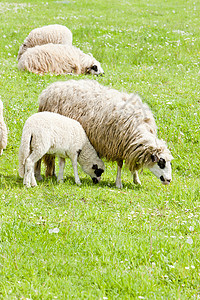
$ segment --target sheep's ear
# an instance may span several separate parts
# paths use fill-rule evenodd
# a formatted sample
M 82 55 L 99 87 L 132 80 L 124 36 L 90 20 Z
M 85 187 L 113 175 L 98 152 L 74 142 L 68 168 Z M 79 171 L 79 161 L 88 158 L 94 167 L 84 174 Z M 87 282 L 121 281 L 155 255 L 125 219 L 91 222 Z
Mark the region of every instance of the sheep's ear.
M 156 162 L 156 164 L 159 160 L 158 156 L 155 154 L 151 154 L 151 158 L 152 162 Z
M 93 164 L 92 169 L 97 170 L 98 169 L 98 165 L 97 164 Z
M 93 70 L 97 72 L 98 70 L 98 69 L 97 65 L 94 65 L 90 68 Z

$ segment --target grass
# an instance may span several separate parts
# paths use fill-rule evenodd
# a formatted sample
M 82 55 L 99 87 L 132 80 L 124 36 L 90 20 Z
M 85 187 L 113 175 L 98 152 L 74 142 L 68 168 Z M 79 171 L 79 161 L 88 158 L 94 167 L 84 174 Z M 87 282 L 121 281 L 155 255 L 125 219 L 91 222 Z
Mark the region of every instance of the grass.
M 190 0 L 164 1 L 115 0 L 107 1 L 38 1 L 4 1 L 0 2 L 0 31 L 1 35 L 0 60 L 0 97 L 4 104 L 4 116 L 9 131 L 7 148 L 0 159 L 0 299 L 171 299 L 200 299 L 200 294 L 200 221 L 200 180 L 199 129 L 200 125 L 199 64 L 200 53 L 199 32 L 199 3 Z M 139 93 L 144 101 L 150 105 L 155 116 L 159 137 L 167 141 L 174 157 L 173 166 L 173 180 L 169 187 L 162 186 L 156 177 L 147 170 L 140 175 L 142 187 L 133 186 L 130 172 L 124 167 L 122 175 L 124 188 L 120 190 L 115 188 L 116 164 L 106 162 L 106 171 L 99 185 L 93 185 L 90 179 L 79 169 L 82 187 L 75 186 L 71 163 L 66 164 L 64 184 L 57 184 L 54 179 L 44 179 L 36 188 L 26 189 L 18 175 L 18 152 L 23 125 L 26 119 L 38 110 L 38 96 L 50 83 L 71 78 L 70 76 L 39 76 L 18 70 L 16 57 L 20 46 L 30 31 L 37 27 L 56 23 L 66 25 L 73 33 L 74 44 L 85 52 L 90 52 L 100 61 L 105 72 L 105 76 L 92 78 L 103 84 L 121 90 Z M 83 75 L 74 79 L 92 77 Z

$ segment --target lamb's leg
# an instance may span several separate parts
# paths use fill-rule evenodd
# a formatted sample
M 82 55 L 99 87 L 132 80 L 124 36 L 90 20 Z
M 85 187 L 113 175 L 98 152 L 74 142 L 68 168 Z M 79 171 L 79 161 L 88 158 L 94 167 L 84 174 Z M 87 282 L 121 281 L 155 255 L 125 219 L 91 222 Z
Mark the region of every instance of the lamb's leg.
M 55 176 L 56 178 L 55 169 L 55 156 L 53 155 L 46 154 L 43 158 L 43 160 L 46 166 L 46 170 L 45 175 L 47 177 L 51 176 Z
M 73 168 L 75 179 L 76 184 L 80 185 L 81 183 L 80 179 L 79 178 L 77 164 L 77 160 L 78 154 L 73 158 L 71 158 Z
M 49 149 L 48 145 L 47 143 L 46 148 L 35 151 L 33 150 L 32 152 L 26 160 L 25 165 L 25 170 L 24 179 L 23 183 L 28 187 L 32 186 L 36 186 L 37 185 L 34 174 L 34 167 L 37 161 L 41 159 Z
M 59 183 L 59 181 L 63 181 L 63 176 L 65 164 L 65 159 L 60 157 L 59 158 L 59 172 L 57 180 Z
M 32 186 L 36 186 L 37 185 L 34 175 L 34 162 L 31 158 L 30 156 L 26 159 L 25 166 L 25 171 L 23 183 L 28 188 Z
M 141 182 L 139 178 L 138 173 L 139 172 L 136 171 L 132 172 L 133 176 L 133 182 L 136 184 L 141 185 Z
M 36 180 L 41 181 L 43 179 L 41 175 L 41 165 L 42 159 L 38 160 L 35 164 L 34 168 L 34 172 Z
M 117 161 L 117 166 L 118 164 L 117 171 L 116 181 L 115 184 L 116 182 L 116 187 L 119 188 L 123 188 L 123 186 L 121 180 L 121 170 L 123 165 L 123 161 Z

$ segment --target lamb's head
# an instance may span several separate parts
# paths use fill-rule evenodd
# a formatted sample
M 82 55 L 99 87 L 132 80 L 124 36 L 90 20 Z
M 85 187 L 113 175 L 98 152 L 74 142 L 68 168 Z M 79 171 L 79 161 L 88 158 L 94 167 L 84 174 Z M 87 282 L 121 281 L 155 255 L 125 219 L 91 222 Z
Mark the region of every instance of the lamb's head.
M 96 164 L 93 164 L 91 171 L 92 169 L 92 171 L 90 175 L 93 181 L 94 184 L 95 182 L 95 184 L 99 182 L 101 178 L 101 176 L 105 169 L 104 165 L 101 164 L 101 166 Z
M 101 178 L 102 173 L 104 172 L 105 168 L 103 161 L 99 158 L 96 152 L 92 146 L 90 145 L 87 150 L 90 150 L 86 152 L 84 148 L 80 153 L 78 157 L 78 161 L 82 168 L 84 172 L 90 176 L 92 180 L 95 184 L 99 182 Z
M 100 160 L 97 164 L 96 160 L 92 165 L 90 164 L 86 164 L 82 165 L 83 171 L 88 174 L 91 178 L 94 184 L 99 183 L 100 179 L 101 181 L 101 176 L 105 169 L 105 167 L 102 161 Z
M 161 180 L 162 184 L 167 185 L 171 182 L 172 178 L 171 161 L 174 158 L 168 153 L 162 153 L 159 155 L 155 154 L 151 154 L 151 162 L 148 167 L 151 172 L 158 178 Z

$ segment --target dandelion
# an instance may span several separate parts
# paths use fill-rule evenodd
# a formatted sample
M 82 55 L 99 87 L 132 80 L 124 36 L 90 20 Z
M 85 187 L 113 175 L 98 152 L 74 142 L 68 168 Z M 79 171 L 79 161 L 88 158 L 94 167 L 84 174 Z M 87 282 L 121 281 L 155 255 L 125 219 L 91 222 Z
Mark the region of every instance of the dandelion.
M 186 270 L 189 270 L 189 267 L 185 267 Z
M 192 267 L 190 268 L 195 269 L 195 266 L 193 265 L 190 266 Z

